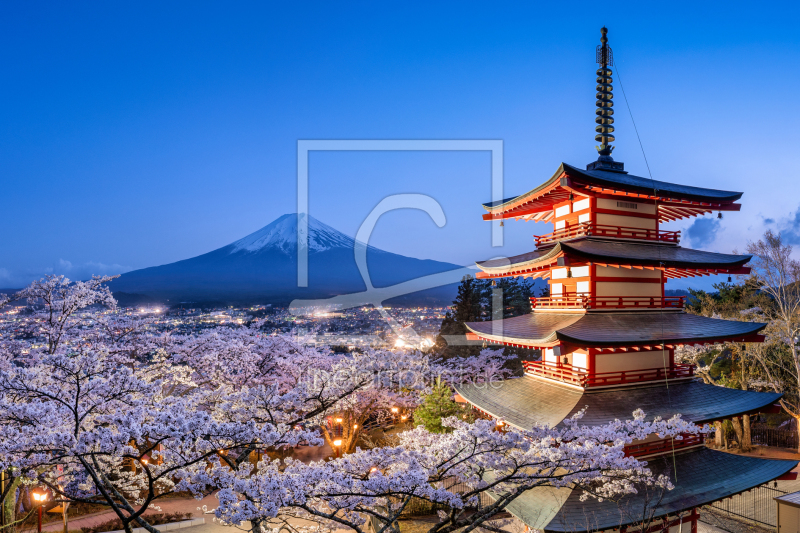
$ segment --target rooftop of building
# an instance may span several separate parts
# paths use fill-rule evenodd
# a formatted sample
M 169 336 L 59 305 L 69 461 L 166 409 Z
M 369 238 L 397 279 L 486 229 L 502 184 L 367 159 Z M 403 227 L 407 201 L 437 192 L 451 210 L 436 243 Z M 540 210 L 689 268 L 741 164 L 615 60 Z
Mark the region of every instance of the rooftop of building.
M 562 255 L 577 259 L 606 264 L 646 266 L 677 269 L 695 269 L 724 270 L 740 268 L 751 259 L 752 255 L 724 254 L 691 249 L 675 245 L 621 242 L 594 237 L 585 237 L 581 239 L 557 243 L 551 247 L 539 249 L 512 257 L 476 262 L 477 266 L 485 273 L 495 275 L 505 275 L 529 268 L 534 268 L 551 263 L 558 257 Z
M 489 341 L 523 346 L 544 347 L 560 342 L 573 344 L 578 347 L 614 347 L 687 344 L 697 344 L 727 341 L 754 341 L 753 336 L 766 327 L 765 323 L 725 320 L 672 311 L 667 312 L 651 311 L 632 311 L 618 313 L 538 312 L 501 320 L 466 323 L 466 327 L 473 333 Z
M 512 426 L 527 431 L 538 425 L 559 426 L 566 419 L 585 409 L 580 424 L 590 426 L 602 425 L 617 419 L 621 420 L 632 419 L 633 410 L 641 408 L 649 420 L 659 417 L 666 419 L 680 413 L 684 419 L 700 424 L 758 411 L 769 407 L 781 398 L 783 394 L 775 393 L 747 391 L 711 385 L 696 381 L 661 383 L 615 389 L 604 389 L 596 391 L 582 391 L 530 376 L 508 379 L 489 387 L 479 384 L 462 384 L 456 386 L 457 392 L 471 404 Z
M 656 487 L 641 487 L 637 494 L 624 496 L 618 501 L 591 498 L 581 501 L 582 489 L 541 487 L 528 490 L 512 502 L 506 510 L 533 528 L 549 532 L 573 532 L 610 530 L 641 522 L 644 514 L 649 518 L 659 518 L 663 516 L 674 516 L 677 512 L 694 507 L 698 507 L 747 490 L 772 480 L 792 470 L 797 465 L 797 461 L 763 459 L 734 455 L 705 448 L 700 448 L 651 459 L 647 465 L 654 475 L 667 475 L 675 487 L 671 490 L 663 490 Z
M 685 200 L 704 203 L 724 204 L 732 203 L 741 198 L 742 192 L 721 190 L 671 183 L 633 175 L 623 171 L 601 170 L 583 170 L 563 162 L 548 180 L 528 192 L 502 200 L 483 204 L 487 211 L 512 207 L 527 200 L 532 200 L 550 191 L 555 187 L 564 187 L 560 179 L 566 177 L 571 181 L 571 185 L 583 188 L 587 187 L 631 193 L 666 200 Z M 569 192 L 564 190 L 565 200 Z

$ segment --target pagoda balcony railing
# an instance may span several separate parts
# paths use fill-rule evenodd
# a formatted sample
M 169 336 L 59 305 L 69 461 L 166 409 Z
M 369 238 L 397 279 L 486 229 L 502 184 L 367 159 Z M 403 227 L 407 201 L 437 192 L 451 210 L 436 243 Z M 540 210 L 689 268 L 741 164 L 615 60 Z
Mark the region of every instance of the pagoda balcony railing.
M 684 309 L 686 296 L 645 297 L 631 296 L 597 296 L 578 294 L 566 294 L 557 296 L 543 297 L 534 297 L 530 298 L 532 309 L 622 309 L 635 308 L 642 309 L 653 308 Z
M 700 434 L 682 434 L 681 440 L 667 438 L 655 441 L 628 445 L 624 447 L 625 455 L 632 457 L 638 457 L 654 455 L 671 452 L 676 450 L 704 444 L 704 435 Z
M 596 224 L 592 223 L 583 223 L 578 225 L 560 229 L 548 234 L 534 237 L 535 243 L 537 247 L 563 240 L 587 236 L 593 236 L 654 241 L 672 243 L 679 243 L 680 231 L 668 231 Z
M 539 361 L 524 361 L 523 366 L 526 373 L 586 388 L 604 386 L 624 385 L 633 383 L 655 381 L 669 379 L 679 379 L 690 378 L 694 376 L 694 366 L 686 364 L 676 364 L 669 368 L 654 368 L 608 372 L 590 373 L 583 369 L 574 367 L 568 364 L 561 364 Z

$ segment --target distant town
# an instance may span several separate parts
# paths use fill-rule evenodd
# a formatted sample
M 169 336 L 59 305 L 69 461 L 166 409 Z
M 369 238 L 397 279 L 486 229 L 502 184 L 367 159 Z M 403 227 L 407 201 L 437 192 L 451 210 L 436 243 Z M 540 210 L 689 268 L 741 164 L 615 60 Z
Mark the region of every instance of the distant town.
M 268 335 L 282 335 L 295 337 L 304 344 L 318 346 L 330 346 L 337 350 L 349 351 L 358 348 L 394 348 L 405 347 L 423 350 L 432 347 L 448 307 L 385 307 L 380 311 L 372 307 L 362 307 L 335 311 L 310 309 L 292 310 L 267 304 L 244 307 L 205 308 L 153 306 L 123 307 L 114 312 L 118 315 L 150 319 L 149 328 L 155 333 L 195 334 L 213 328 L 246 325 L 258 321 L 261 331 Z M 11 330 L 27 331 L 26 322 L 35 319 L 32 311 L 21 303 L 18 307 L 10 306 L 0 311 L 1 320 L 7 323 L 19 322 L 20 326 Z M 18 339 L 36 348 L 42 339 Z M 112 311 L 98 310 L 99 315 L 107 314 Z M 0 330 L 0 340 L 4 334 Z

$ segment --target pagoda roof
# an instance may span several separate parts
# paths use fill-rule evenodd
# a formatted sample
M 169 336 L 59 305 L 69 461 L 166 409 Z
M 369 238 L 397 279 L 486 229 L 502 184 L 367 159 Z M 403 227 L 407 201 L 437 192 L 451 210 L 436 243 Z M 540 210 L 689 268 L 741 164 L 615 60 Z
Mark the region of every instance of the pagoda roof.
M 782 397 L 780 393 L 747 391 L 706 384 L 699 381 L 672 382 L 585 392 L 530 376 L 505 380 L 490 387 L 472 384 L 460 384 L 455 387 L 457 392 L 472 405 L 496 418 L 522 430 L 529 430 L 537 425 L 558 426 L 582 409 L 587 408 L 580 424 L 592 427 L 605 424 L 614 420 L 631 419 L 633 411 L 641 407 L 649 421 L 658 416 L 667 419 L 679 413 L 684 419 L 699 424 L 755 412 L 776 402 Z
M 614 347 L 689 344 L 744 340 L 756 334 L 768 324 L 762 323 L 725 320 L 672 311 L 635 311 L 637 312 L 599 313 L 537 312 L 515 317 L 493 321 L 467 322 L 466 327 L 482 339 L 497 343 L 535 347 L 551 346 L 560 342 L 568 343 L 581 347 Z
M 549 269 L 550 265 L 561 255 L 601 264 L 652 267 L 668 270 L 679 270 L 680 276 L 691 275 L 692 270 L 722 270 L 739 269 L 751 259 L 751 255 L 724 254 L 680 247 L 676 245 L 617 242 L 595 237 L 587 237 L 582 239 L 556 243 L 554 246 L 506 258 L 477 262 L 476 265 L 485 273 L 484 277 L 499 277 L 511 275 L 524 275 L 528 271 Z
M 571 532 L 608 530 L 641 522 L 644 513 L 652 513 L 654 519 L 666 516 L 674 517 L 678 512 L 707 504 L 740 493 L 777 478 L 790 471 L 797 465 L 797 461 L 764 459 L 730 454 L 706 448 L 698 448 L 648 460 L 647 465 L 653 474 L 668 476 L 675 488 L 662 493 L 658 488 L 645 488 L 614 501 L 591 498 L 581 502 L 582 489 L 538 487 L 525 492 L 510 503 L 506 510 L 533 528 L 550 532 Z
M 663 207 L 668 212 L 660 213 L 662 220 L 672 220 L 720 209 L 730 209 L 734 202 L 742 197 L 742 192 L 719 190 L 665 182 L 633 175 L 623 171 L 597 170 L 583 170 L 562 162 L 556 172 L 546 182 L 523 194 L 498 201 L 486 203 L 482 205 L 490 214 L 485 217 L 510 218 L 524 216 L 551 209 L 553 204 L 567 200 L 571 192 L 582 194 L 608 194 L 629 196 L 669 203 Z M 677 211 L 672 210 L 672 202 L 682 208 Z

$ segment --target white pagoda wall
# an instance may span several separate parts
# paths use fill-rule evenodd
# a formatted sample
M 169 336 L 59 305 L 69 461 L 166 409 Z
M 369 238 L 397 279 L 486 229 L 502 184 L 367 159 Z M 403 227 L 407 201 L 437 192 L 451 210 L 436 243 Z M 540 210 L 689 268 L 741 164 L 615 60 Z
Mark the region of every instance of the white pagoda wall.
M 626 352 L 622 353 L 600 353 L 595 355 L 595 371 L 599 373 L 606 372 L 616 372 L 630 370 L 648 369 L 670 367 L 670 355 L 668 350 L 656 350 L 654 351 Z

